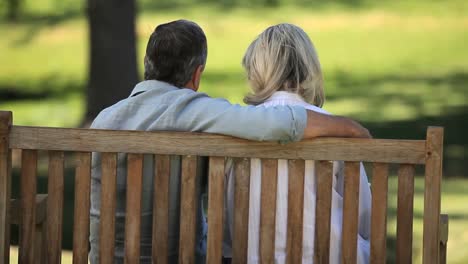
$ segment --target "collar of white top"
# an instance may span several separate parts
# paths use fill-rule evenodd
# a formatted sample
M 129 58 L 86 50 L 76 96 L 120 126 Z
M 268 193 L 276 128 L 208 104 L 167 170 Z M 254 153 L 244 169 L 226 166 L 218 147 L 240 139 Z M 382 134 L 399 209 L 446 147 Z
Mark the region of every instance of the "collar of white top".
M 284 91 L 276 91 L 265 101 L 267 102 L 278 101 L 282 101 L 286 100 L 287 101 L 291 101 L 301 103 L 306 103 L 304 99 L 299 95 L 298 94 Z

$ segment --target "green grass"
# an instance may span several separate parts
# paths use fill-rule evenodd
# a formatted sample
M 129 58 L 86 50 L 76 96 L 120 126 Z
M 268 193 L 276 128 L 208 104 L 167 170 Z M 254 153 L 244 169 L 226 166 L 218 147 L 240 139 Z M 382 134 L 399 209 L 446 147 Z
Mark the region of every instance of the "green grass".
M 138 59 L 141 66 L 147 38 L 157 24 L 180 18 L 193 19 L 203 27 L 208 38 L 209 54 L 201 90 L 215 97 L 224 97 L 235 103 L 240 103 L 248 88 L 240 61 L 249 43 L 267 26 L 282 22 L 289 22 L 301 26 L 309 35 L 317 48 L 324 73 L 327 102 L 324 108 L 335 114 L 352 116 L 365 124 L 377 138 L 424 138 L 426 126 L 441 125 L 445 127 L 444 172 L 443 192 L 442 211 L 451 215 L 448 253 L 449 263 L 468 263 L 468 254 L 465 249 L 468 245 L 468 213 L 466 209 L 468 182 L 466 155 L 468 148 L 468 57 L 468 1 L 459 0 L 441 1 L 379 1 L 358 0 L 350 1 L 333 0 L 325 4 L 293 4 L 285 0 L 279 9 L 264 8 L 243 0 L 241 6 L 227 9 L 212 3 L 190 0 L 179 0 L 177 8 L 161 9 L 160 1 L 140 0 L 140 14 L 138 18 Z M 87 23 L 82 11 L 83 3 L 78 1 L 30 0 L 26 2 L 22 21 L 15 23 L 0 22 L 0 62 L 0 108 L 14 111 L 14 123 L 22 125 L 75 126 L 80 124 L 85 105 L 84 99 L 87 71 Z M 420 258 L 422 218 L 416 217 L 414 222 L 415 230 L 414 252 L 416 258 Z M 415 213 L 422 215 L 422 193 L 416 191 Z M 389 209 L 389 235 L 394 234 L 394 217 Z M 391 180 L 390 187 L 395 192 L 396 180 Z M 416 179 L 417 190 L 421 190 L 421 179 Z M 390 198 L 391 208 L 395 206 L 395 198 Z

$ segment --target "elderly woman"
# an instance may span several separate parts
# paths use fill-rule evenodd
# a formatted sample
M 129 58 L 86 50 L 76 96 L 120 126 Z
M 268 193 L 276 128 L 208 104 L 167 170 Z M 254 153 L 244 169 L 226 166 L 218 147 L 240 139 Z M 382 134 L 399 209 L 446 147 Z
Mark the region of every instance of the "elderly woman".
M 245 103 L 260 107 L 268 107 L 280 105 L 299 105 L 311 110 L 323 113 L 328 113 L 321 108 L 324 102 L 323 79 L 320 65 L 316 51 L 311 41 L 303 30 L 296 26 L 289 24 L 281 24 L 267 28 L 249 46 L 243 59 L 243 65 L 253 92 L 244 98 Z M 275 250 L 275 263 L 285 263 L 286 256 L 288 197 L 288 168 L 286 160 L 278 160 Z M 252 159 L 251 165 L 249 219 L 248 263 L 256 263 L 260 262 L 259 249 L 260 202 L 261 182 L 261 161 L 257 159 Z M 306 161 L 305 170 L 303 245 L 303 263 L 312 263 L 314 252 L 315 210 L 316 194 L 314 161 Z M 341 234 L 342 224 L 344 167 L 342 162 L 334 162 L 334 175 L 333 180 L 330 249 L 330 263 L 340 263 L 341 253 Z M 358 243 L 357 253 L 358 263 L 369 263 L 369 250 L 371 195 L 366 174 L 361 164 L 359 212 Z M 233 228 L 233 211 L 234 189 L 233 161 L 229 160 L 226 168 L 226 224 L 223 249 L 225 259 L 231 258 L 231 251 Z

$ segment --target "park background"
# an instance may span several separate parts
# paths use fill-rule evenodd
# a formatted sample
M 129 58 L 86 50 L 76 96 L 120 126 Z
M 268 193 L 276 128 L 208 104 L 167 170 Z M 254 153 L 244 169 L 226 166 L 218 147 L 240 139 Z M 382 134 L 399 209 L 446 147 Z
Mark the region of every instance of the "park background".
M 136 0 L 136 51 L 137 79 L 142 80 L 144 53 L 147 39 L 157 24 L 181 18 L 196 21 L 204 29 L 208 39 L 208 59 L 200 90 L 214 97 L 224 97 L 234 103 L 240 103 L 249 88 L 240 62 L 244 52 L 251 41 L 268 26 L 283 22 L 295 23 L 307 32 L 317 48 L 324 73 L 326 98 L 325 109 L 335 114 L 353 117 L 361 122 L 378 138 L 405 138 L 424 139 L 427 125 L 445 126 L 444 169 L 442 212 L 450 215 L 448 263 L 468 263 L 468 162 L 466 158 L 468 138 L 468 1 L 462 0 L 433 1 L 415 0 L 374 1 L 368 0 L 333 0 L 325 1 L 301 0 Z M 21 125 L 59 126 L 78 127 L 85 123 L 90 71 L 89 51 L 90 47 L 86 1 L 64 0 L 9 0 L 0 2 L 0 109 L 13 111 L 14 124 Z M 64 263 L 71 261 L 71 221 L 73 213 L 73 170 L 67 170 L 64 219 L 70 222 L 64 226 Z M 414 261 L 421 262 L 423 177 L 417 177 L 415 187 L 414 216 Z M 397 179 L 392 176 L 390 183 L 388 230 L 388 263 L 394 262 L 396 198 Z M 111 98 L 114 87 L 110 84 L 92 88 Z M 46 176 L 39 180 L 39 190 L 46 189 Z M 119 84 L 119 78 L 128 78 L 117 73 L 113 75 Z M 17 249 L 13 248 L 12 261 L 16 261 Z M 47 168 L 39 166 L 40 174 L 45 175 Z M 16 194 L 18 184 L 15 176 L 13 190 Z M 106 1 L 117 5 L 128 1 Z M 126 85 L 127 93 L 132 89 L 132 85 Z M 89 0 L 90 3 L 103 1 Z

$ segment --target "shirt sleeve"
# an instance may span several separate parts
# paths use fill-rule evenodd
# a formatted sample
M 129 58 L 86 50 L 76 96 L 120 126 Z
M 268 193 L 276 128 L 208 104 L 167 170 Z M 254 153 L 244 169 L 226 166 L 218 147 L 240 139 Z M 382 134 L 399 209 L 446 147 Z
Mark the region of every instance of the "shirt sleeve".
M 305 109 L 301 106 L 288 106 L 262 107 L 234 105 L 223 99 L 211 98 L 202 93 L 190 93 L 177 99 L 178 102 L 173 103 L 168 109 L 169 115 L 173 120 L 166 120 L 168 127 L 172 123 L 172 129 L 177 130 L 204 132 L 221 134 L 253 140 L 262 141 L 279 141 L 283 142 L 298 141 L 302 139 L 307 122 L 307 114 Z

